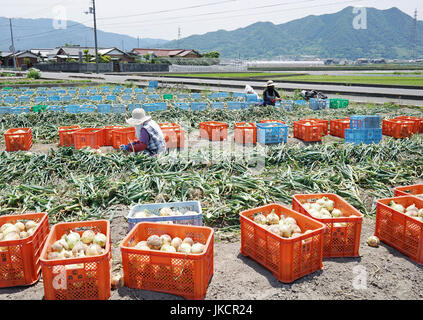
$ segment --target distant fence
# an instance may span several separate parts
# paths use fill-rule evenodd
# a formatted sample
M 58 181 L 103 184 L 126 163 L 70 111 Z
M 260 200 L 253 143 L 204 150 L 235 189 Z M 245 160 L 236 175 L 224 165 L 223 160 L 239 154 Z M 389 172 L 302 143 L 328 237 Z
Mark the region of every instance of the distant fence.
M 200 66 L 178 65 L 173 65 L 169 66 L 169 72 L 211 72 L 209 73 L 218 72 L 238 72 L 247 71 L 247 66 L 244 64 L 240 65 L 242 64 L 237 65 L 233 64 L 235 65 L 220 65 L 204 66 Z
M 169 70 L 169 65 L 165 64 L 150 64 L 130 63 L 120 63 L 120 71 L 123 72 L 168 72 Z
M 149 64 L 127 63 L 119 63 L 119 70 L 115 70 L 113 62 L 108 63 L 99 63 L 98 65 L 100 73 L 107 73 L 115 71 L 120 72 L 169 72 L 169 66 L 165 64 Z M 34 67 L 42 71 L 51 72 L 73 72 L 77 73 L 88 72 L 96 72 L 96 63 L 41 63 L 34 66 Z

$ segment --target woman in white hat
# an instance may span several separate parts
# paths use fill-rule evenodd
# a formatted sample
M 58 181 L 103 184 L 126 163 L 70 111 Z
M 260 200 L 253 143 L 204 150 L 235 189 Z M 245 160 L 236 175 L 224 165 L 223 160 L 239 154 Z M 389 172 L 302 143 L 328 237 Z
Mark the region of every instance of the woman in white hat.
M 144 109 L 140 108 L 137 108 L 132 111 L 132 118 L 126 120 L 127 123 L 135 128 L 136 141 L 132 142 L 127 145 L 121 145 L 119 149 L 126 151 L 141 152 L 145 152 L 153 156 L 157 155 L 158 153 L 165 152 L 166 146 L 165 139 L 160 127 L 155 121 L 151 119 L 151 116 L 146 116 Z
M 277 100 L 281 100 L 279 93 L 275 90 L 274 83 L 272 80 L 268 80 L 267 83 L 266 88 L 263 93 L 263 97 L 264 103 L 263 101 L 263 106 L 270 105 L 275 106 L 276 99 Z

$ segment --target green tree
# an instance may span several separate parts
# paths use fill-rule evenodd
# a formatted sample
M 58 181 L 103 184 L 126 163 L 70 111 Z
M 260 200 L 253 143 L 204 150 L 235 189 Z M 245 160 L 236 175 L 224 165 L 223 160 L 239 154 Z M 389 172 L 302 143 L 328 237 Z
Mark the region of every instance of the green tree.
M 111 61 L 111 57 L 107 55 L 98 54 L 98 62 L 101 63 L 109 63 Z
M 89 50 L 88 49 L 84 49 L 86 50 L 83 50 L 83 60 L 85 63 L 89 63 L 91 59 L 92 55 L 91 57 L 91 54 L 89 54 Z
M 218 58 L 220 57 L 220 53 L 216 51 L 212 51 L 207 53 L 201 54 L 206 58 Z

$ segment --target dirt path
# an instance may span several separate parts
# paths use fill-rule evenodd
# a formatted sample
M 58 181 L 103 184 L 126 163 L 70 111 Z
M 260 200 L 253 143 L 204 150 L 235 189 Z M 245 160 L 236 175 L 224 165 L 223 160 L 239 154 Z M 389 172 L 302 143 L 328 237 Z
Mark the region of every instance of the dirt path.
M 275 279 L 272 273 L 251 259 L 243 256 L 239 253 L 240 247 L 240 238 L 238 234 L 222 234 L 216 233 L 215 238 L 214 275 L 208 287 L 206 298 L 210 300 L 219 299 L 225 300 L 232 299 L 238 300 L 253 299 L 267 300 L 274 299 L 335 299 L 339 300 L 358 299 L 408 299 L 415 300 L 423 298 L 422 267 L 416 264 L 399 252 L 383 244 L 378 248 L 370 248 L 365 242 L 368 237 L 374 233 L 374 220 L 365 218 L 363 225 L 359 258 L 343 258 L 325 259 L 323 263 L 324 269 L 297 280 L 291 284 L 284 284 Z M 114 216 L 111 223 L 112 233 L 112 253 L 114 270 L 120 270 L 121 256 L 119 246 L 120 242 L 127 233 L 127 223 L 125 217 L 128 212 L 128 208 L 120 207 L 114 210 Z M 42 279 L 37 283 L 29 287 L 11 288 L 0 288 L 0 300 L 28 299 L 37 300 L 44 298 Z M 180 297 L 162 293 L 132 289 L 124 287 L 112 292 L 111 300 L 150 299 L 183 299 Z M 358 270 L 362 273 L 363 269 L 367 275 L 366 289 L 354 290 L 353 282 Z

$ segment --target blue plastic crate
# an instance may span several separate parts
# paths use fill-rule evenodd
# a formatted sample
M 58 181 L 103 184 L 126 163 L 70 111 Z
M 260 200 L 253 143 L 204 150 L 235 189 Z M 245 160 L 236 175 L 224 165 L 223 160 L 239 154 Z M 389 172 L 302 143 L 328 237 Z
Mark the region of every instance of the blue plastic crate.
M 129 231 L 138 223 L 143 222 L 164 222 L 171 221 L 175 224 L 202 226 L 202 210 L 201 205 L 199 201 L 189 201 L 185 202 L 171 202 L 167 203 L 147 204 L 139 204 L 132 207 L 127 217 Z M 163 208 L 170 208 L 175 211 L 178 210 L 184 215 L 179 216 L 160 216 L 159 211 Z M 135 216 L 136 212 L 143 211 L 147 209 L 149 213 L 156 215 L 155 217 L 137 218 Z M 188 211 L 192 211 L 197 212 L 196 214 L 188 215 L 183 214 Z
M 36 96 L 35 99 L 35 103 L 38 103 L 47 102 L 47 97 L 43 96 Z
M 258 143 L 263 144 L 287 143 L 288 126 L 286 124 L 278 123 L 257 123 L 257 139 Z
M 191 99 L 198 100 L 202 99 L 202 95 L 199 93 L 191 93 Z
M 78 105 L 68 105 L 64 106 L 64 111 L 70 113 L 78 113 L 80 108 L 80 106 Z
M 144 92 L 143 88 L 135 88 L 134 93 L 137 93 L 135 94 L 139 93 L 143 93 Z
M 16 102 L 16 98 L 12 96 L 8 96 L 4 97 L 4 103 L 11 104 L 15 104 Z
M 308 103 L 304 100 L 293 100 L 293 103 L 299 105 L 301 105 L 305 107 L 307 104 Z
M 380 116 L 374 115 L 357 115 L 355 116 L 350 116 L 350 127 L 351 129 L 372 128 L 379 128 L 380 126 Z
M 56 91 L 54 90 L 46 90 L 45 93 L 47 95 L 52 96 L 56 95 Z
M 130 95 L 122 95 L 121 98 L 123 101 L 128 101 L 132 100 L 132 96 Z
M 60 102 L 60 96 L 56 95 L 52 95 L 54 96 L 49 96 L 48 99 L 49 102 Z
M 81 95 L 77 98 L 80 100 L 89 100 L 90 99 L 88 95 Z
M 61 101 L 64 102 L 70 102 L 72 99 L 73 98 L 69 95 L 63 95 L 65 96 L 61 96 Z
M 94 101 L 101 102 L 103 99 L 104 98 L 100 95 L 94 95 L 90 96 L 90 101 Z
M 62 112 L 64 109 L 64 107 L 59 105 L 48 105 L 45 110 L 47 111 L 58 112 Z
M 137 95 L 137 101 L 142 101 L 146 100 L 146 97 L 148 97 L 144 94 L 141 94 Z
M 62 89 L 58 89 L 60 90 L 56 90 L 56 94 L 61 95 L 65 95 L 66 94 L 66 90 Z
M 7 114 L 11 113 L 10 107 L 6 106 L 0 106 L 0 114 Z
M 142 108 L 147 112 L 162 111 L 168 110 L 167 109 L 167 105 L 164 101 L 163 103 L 149 103 L 143 104 Z
M 258 98 L 257 95 L 253 94 L 247 94 L 246 97 L 246 101 L 249 102 L 258 102 Z
M 225 107 L 225 106 L 224 102 L 211 102 L 210 106 L 212 110 L 213 109 L 224 109 Z
M 30 102 L 30 97 L 28 96 L 20 96 L 18 99 L 19 102 L 22 103 L 26 103 Z
M 248 108 L 249 103 L 245 102 L 232 101 L 228 101 L 227 104 L 227 110 L 235 110 Z
M 108 101 L 116 101 L 117 98 L 116 95 L 107 95 L 105 100 Z
M 10 110 L 12 114 L 19 114 L 26 113 L 30 113 L 30 107 L 28 106 L 18 106 L 16 107 L 11 107 Z
M 147 90 L 147 92 L 155 92 L 156 90 L 156 88 L 152 87 L 148 87 Z
M 119 88 L 114 88 L 112 92 L 114 93 L 112 94 L 120 94 L 122 90 Z
M 102 113 L 111 113 L 112 107 L 112 105 L 110 104 L 98 104 L 97 107 L 97 112 Z
M 149 94 L 148 97 L 149 100 L 159 100 L 160 98 L 161 97 L 157 94 Z
M 36 92 L 33 90 L 26 90 L 28 91 L 24 91 L 23 94 L 26 95 L 32 95 Z
M 114 104 L 116 105 L 112 105 L 111 111 L 113 112 L 111 113 L 126 113 L 127 110 L 126 105 L 122 104 Z
M 108 87 L 102 87 L 101 90 L 102 93 L 110 93 L 110 88 Z
M 93 105 L 81 105 L 78 112 L 81 113 L 91 113 L 96 111 L 97 109 L 97 107 Z
M 134 104 L 128 104 L 128 111 L 131 112 L 135 109 L 138 108 L 142 108 L 142 105 L 138 103 Z
M 124 94 L 132 94 L 133 93 L 133 89 L 131 88 L 125 88 L 123 91 Z
M 205 102 L 191 102 L 190 105 L 191 111 L 202 111 L 207 109 L 207 103 Z
M 93 95 L 97 95 L 98 94 L 98 90 L 96 89 L 93 89 L 89 90 L 88 94 Z
M 68 89 L 67 93 L 70 95 L 76 95 L 76 90 L 74 89 Z
M 88 90 L 83 88 L 80 88 L 79 91 L 79 95 L 86 95 L 88 92 Z
M 176 103 L 173 105 L 177 108 L 184 110 L 189 110 L 189 106 L 188 103 L 183 102 L 181 103 Z
M 150 80 L 149 83 L 149 88 L 158 88 L 158 81 L 156 81 Z
M 288 111 L 293 111 L 294 102 L 291 100 L 281 100 L 279 103 L 279 107 L 280 107 Z
M 345 143 L 350 143 L 359 144 L 361 143 L 366 144 L 379 143 L 382 139 L 382 129 L 380 128 L 371 128 L 353 129 L 349 128 L 351 129 L 345 129 Z
M 325 99 L 311 98 L 309 101 L 309 108 L 313 110 L 320 110 L 329 108 L 329 99 Z
M 232 94 L 234 98 L 241 98 L 246 99 L 247 95 L 246 93 L 234 92 Z

